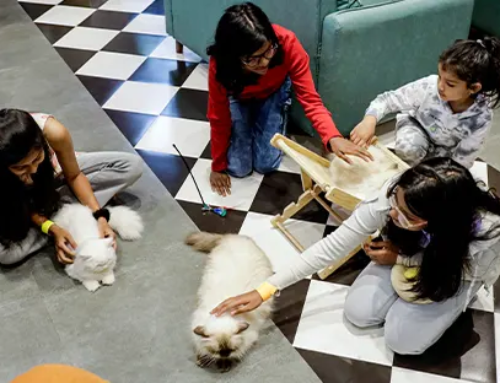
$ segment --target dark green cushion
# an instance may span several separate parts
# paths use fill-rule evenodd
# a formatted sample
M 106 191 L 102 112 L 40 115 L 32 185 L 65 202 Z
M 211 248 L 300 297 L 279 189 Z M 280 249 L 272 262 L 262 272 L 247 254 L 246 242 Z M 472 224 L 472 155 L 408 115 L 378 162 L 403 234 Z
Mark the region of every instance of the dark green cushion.
M 340 11 L 353 8 L 358 7 L 360 6 L 360 2 L 357 0 L 337 0 L 337 10 Z

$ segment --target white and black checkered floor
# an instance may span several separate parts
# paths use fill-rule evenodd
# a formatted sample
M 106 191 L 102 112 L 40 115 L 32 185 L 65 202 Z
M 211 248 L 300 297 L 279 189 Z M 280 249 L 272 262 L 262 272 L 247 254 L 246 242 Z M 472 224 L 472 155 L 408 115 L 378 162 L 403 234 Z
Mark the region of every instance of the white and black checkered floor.
M 209 126 L 206 117 L 207 91 L 207 68 L 196 54 L 186 49 L 183 55 L 175 54 L 175 41 L 165 34 L 162 0 L 27 0 L 20 4 L 94 98 L 98 102 L 200 229 L 221 232 L 243 233 L 252 236 L 269 255 L 275 268 L 284 264 L 298 253 L 283 236 L 270 227 L 270 219 L 301 194 L 301 184 L 297 166 L 286 158 L 279 171 L 268 176 L 254 175 L 244 180 L 233 180 L 233 194 L 224 200 L 211 192 L 208 182 L 210 165 Z M 325 282 L 315 278 L 303 281 L 283 292 L 278 305 L 275 321 L 289 340 L 324 382 L 416 383 L 431 382 L 496 382 L 495 331 L 500 328 L 500 302 L 494 302 L 494 294 L 482 293 L 473 305 L 429 352 L 420 357 L 405 357 L 393 354 L 384 344 L 383 329 L 359 332 L 347 329 L 342 319 L 343 303 L 346 292 L 361 268 L 366 264 L 366 258 L 360 254 Z M 312 205 L 301 213 L 288 226 L 305 245 L 310 245 L 336 228 L 321 207 Z M 174 143 L 181 149 L 209 204 L 233 207 L 226 218 L 203 213 L 198 195 L 186 169 L 172 147 Z M 500 174 L 485 163 L 477 162 L 473 172 L 492 186 L 500 185 Z

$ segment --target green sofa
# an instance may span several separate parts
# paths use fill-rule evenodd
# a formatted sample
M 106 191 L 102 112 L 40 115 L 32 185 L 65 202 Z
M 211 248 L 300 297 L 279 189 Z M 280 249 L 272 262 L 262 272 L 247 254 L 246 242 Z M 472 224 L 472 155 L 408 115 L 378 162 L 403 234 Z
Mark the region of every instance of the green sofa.
M 439 53 L 457 38 L 467 38 L 472 16 L 473 0 L 323 0 L 254 0 L 254 3 L 262 7 L 272 21 L 294 31 L 311 57 L 311 67 L 317 88 L 327 108 L 332 112 L 335 122 L 343 134 L 347 135 L 361 118 L 370 101 L 381 92 L 398 87 L 408 82 L 435 72 Z M 241 1 L 229 0 L 165 0 L 167 32 L 179 42 L 185 45 L 206 59 L 205 48 L 212 41 L 217 22 L 226 8 Z M 310 134 L 314 132 L 299 106 L 292 107 L 292 118 L 305 131 Z
M 472 22 L 473 26 L 484 32 L 500 37 L 500 0 L 475 0 L 473 13 L 473 17 Z

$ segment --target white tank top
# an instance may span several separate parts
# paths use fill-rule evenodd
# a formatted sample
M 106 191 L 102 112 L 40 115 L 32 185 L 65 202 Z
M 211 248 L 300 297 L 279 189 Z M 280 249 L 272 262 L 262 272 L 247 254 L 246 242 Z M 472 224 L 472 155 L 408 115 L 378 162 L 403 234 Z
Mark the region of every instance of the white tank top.
M 43 130 L 48 119 L 53 116 L 48 114 L 40 113 L 30 113 L 33 118 L 42 131 L 44 131 Z M 49 146 L 50 155 L 51 157 L 50 159 L 56 175 L 58 175 L 62 173 L 62 169 L 57 158 L 57 156 L 51 147 Z

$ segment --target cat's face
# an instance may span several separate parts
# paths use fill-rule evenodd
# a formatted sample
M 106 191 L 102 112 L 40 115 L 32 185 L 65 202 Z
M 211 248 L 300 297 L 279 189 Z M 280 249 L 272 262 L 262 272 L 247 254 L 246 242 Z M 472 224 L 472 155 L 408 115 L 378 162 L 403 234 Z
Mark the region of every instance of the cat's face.
M 201 367 L 209 367 L 214 365 L 223 372 L 229 371 L 234 364 L 240 361 L 251 344 L 245 334 L 249 327 L 248 323 L 235 321 L 233 325 L 222 326 L 218 328 L 210 326 L 197 326 L 193 331 L 197 338 L 197 364 Z
M 109 271 L 110 268 L 113 268 L 116 260 L 116 254 L 113 246 L 113 242 L 111 238 L 105 238 L 103 239 L 96 239 L 83 244 L 78 251 L 78 255 L 84 262 L 85 269 L 93 272 L 102 273 Z

